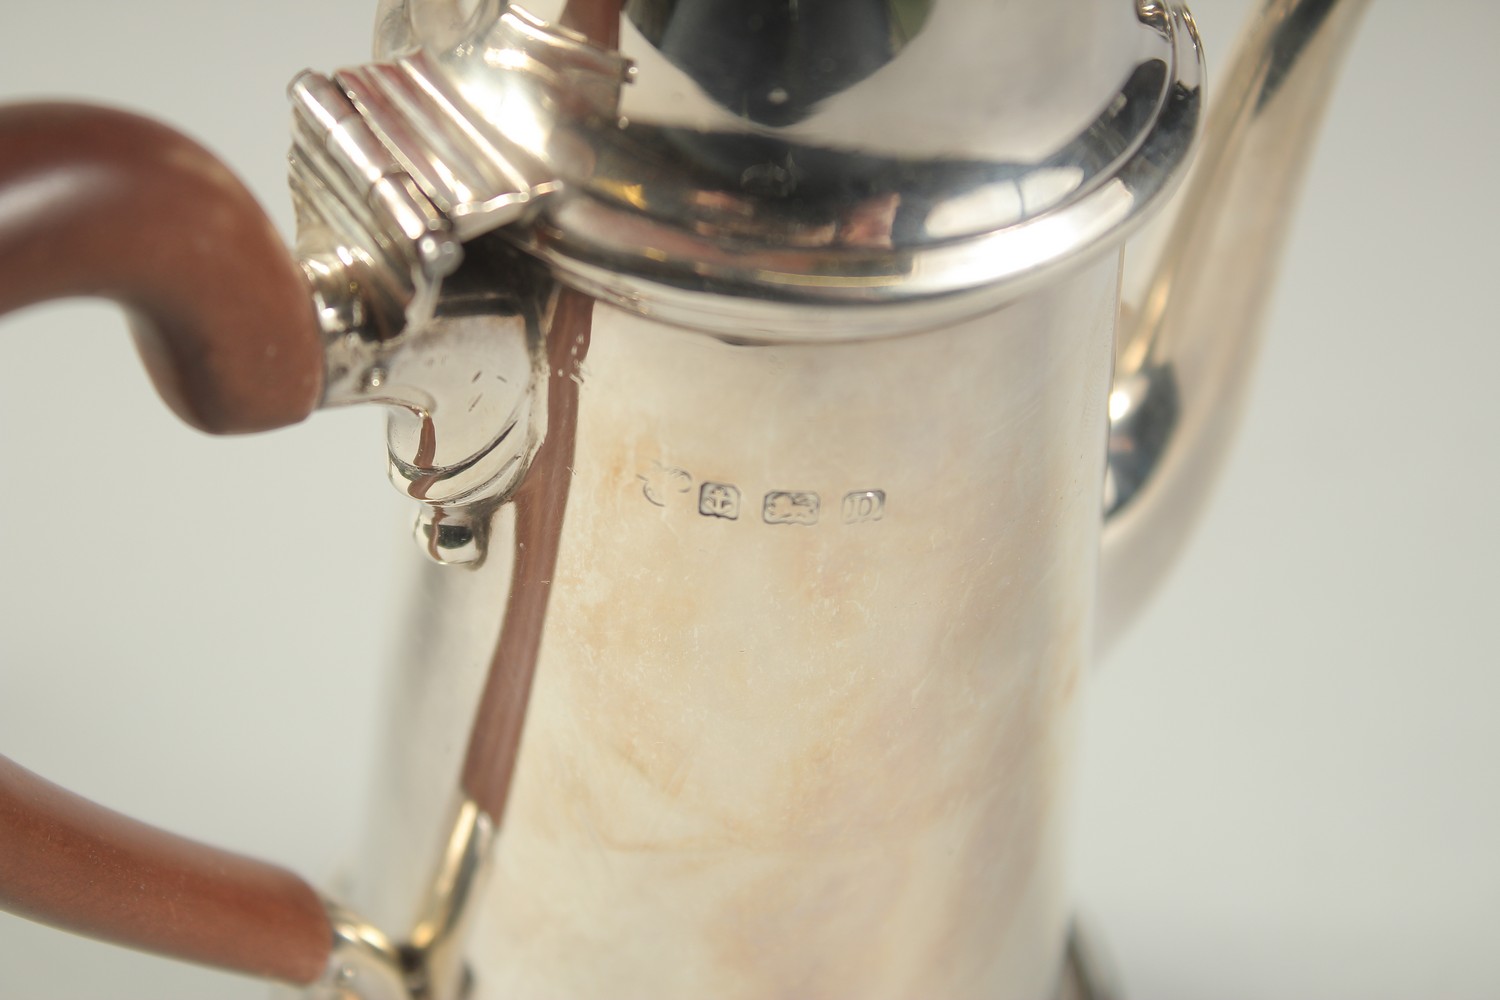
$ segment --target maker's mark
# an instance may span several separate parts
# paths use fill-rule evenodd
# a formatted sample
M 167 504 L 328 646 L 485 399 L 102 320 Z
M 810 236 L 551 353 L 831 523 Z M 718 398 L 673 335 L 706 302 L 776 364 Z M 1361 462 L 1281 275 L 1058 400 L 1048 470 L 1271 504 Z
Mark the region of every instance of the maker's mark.
M 665 507 L 670 494 L 687 494 L 692 488 L 692 476 L 688 471 L 680 468 L 665 466 L 658 462 L 647 472 L 636 477 L 642 484 L 642 492 L 647 500 L 658 507 Z

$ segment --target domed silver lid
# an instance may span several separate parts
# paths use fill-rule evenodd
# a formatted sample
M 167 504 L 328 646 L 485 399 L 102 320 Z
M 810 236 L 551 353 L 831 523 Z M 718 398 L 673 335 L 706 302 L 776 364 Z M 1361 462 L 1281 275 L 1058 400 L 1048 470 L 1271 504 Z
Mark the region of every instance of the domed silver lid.
M 390 0 L 382 14 L 378 55 L 420 59 L 422 72 L 559 180 L 530 222 L 506 232 L 590 292 L 671 318 L 713 325 L 718 318 L 775 331 L 787 322 L 817 326 L 839 321 L 786 307 L 890 305 L 981 293 L 991 302 L 1058 263 L 1110 247 L 1181 172 L 1202 112 L 1198 41 L 1186 11 L 1148 0 L 643 0 L 536 4 L 534 21 L 486 1 Z M 540 58 L 529 32 L 549 22 L 596 25 L 594 42 L 617 46 L 629 66 L 583 46 L 551 45 Z

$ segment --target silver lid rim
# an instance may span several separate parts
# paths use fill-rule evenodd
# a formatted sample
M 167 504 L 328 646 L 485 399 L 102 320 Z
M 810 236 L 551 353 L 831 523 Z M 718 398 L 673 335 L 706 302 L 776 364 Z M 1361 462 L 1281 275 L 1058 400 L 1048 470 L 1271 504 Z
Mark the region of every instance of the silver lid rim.
M 1169 62 L 1161 99 L 1138 141 L 1117 159 L 1113 171 L 1061 203 L 1033 217 L 991 231 L 930 244 L 893 249 L 847 247 L 807 248 L 747 244 L 671 225 L 572 184 L 549 200 L 531 225 L 509 229 L 505 235 L 553 268 L 564 281 L 614 304 L 675 324 L 733 334 L 736 339 L 767 341 L 880 336 L 911 329 L 913 317 L 920 313 L 928 326 L 989 310 L 1051 276 L 1058 267 L 1076 266 L 1114 249 L 1177 187 L 1195 147 L 1203 113 L 1203 59 L 1198 33 L 1186 8 L 1156 6 Z

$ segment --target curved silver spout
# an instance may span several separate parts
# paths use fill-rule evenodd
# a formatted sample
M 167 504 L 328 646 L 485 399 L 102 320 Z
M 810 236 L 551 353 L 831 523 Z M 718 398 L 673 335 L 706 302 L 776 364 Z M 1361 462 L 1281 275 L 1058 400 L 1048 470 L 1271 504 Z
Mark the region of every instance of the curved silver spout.
M 1104 652 L 1145 602 L 1173 560 L 1204 503 L 1238 419 L 1258 341 L 1258 333 L 1295 201 L 1336 74 L 1369 0 L 1267 0 L 1247 30 L 1208 119 L 1206 141 L 1143 301 L 1126 304 L 1110 406 L 1111 429 L 1106 491 L 1098 649 Z

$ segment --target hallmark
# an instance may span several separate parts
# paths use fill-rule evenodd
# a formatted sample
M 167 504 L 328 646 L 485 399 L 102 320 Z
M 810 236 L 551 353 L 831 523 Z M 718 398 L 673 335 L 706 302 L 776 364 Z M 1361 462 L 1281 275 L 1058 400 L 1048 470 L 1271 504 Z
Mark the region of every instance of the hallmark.
M 655 462 L 651 471 L 636 477 L 642 484 L 642 493 L 649 502 L 658 507 L 665 507 L 669 494 L 684 494 L 690 491 L 692 483 L 692 475 L 687 471 L 680 468 L 666 466 Z
M 886 497 L 883 490 L 865 490 L 848 493 L 844 498 L 842 505 L 842 516 L 844 524 L 852 524 L 879 520 L 883 517 Z
M 765 495 L 763 506 L 763 520 L 769 524 L 789 524 L 812 525 L 818 522 L 820 503 L 818 494 L 810 492 L 773 491 Z
M 712 482 L 704 482 L 701 487 L 699 497 L 699 511 L 700 515 L 734 520 L 738 519 L 740 508 L 740 491 L 735 485 Z

